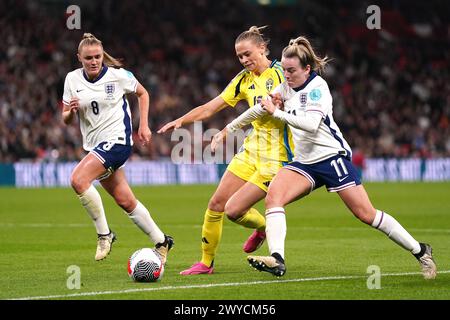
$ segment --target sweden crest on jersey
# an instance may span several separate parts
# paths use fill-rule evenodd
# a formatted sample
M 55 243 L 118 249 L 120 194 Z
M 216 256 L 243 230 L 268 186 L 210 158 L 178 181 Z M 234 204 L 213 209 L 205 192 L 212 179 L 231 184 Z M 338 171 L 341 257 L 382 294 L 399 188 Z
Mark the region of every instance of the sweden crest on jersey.
M 266 88 L 269 93 L 272 90 L 274 83 L 273 79 L 269 78 L 266 82 Z

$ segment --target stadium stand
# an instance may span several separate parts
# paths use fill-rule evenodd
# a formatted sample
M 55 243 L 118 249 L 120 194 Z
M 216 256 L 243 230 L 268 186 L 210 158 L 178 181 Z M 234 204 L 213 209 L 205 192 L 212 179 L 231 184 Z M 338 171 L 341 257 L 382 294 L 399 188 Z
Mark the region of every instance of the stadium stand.
M 66 73 L 79 66 L 76 57 L 76 49 L 83 32 L 91 32 L 104 42 L 105 50 L 115 57 L 124 58 L 124 62 L 151 94 L 150 124 L 154 134 L 151 146 L 143 147 L 136 143 L 133 159 L 162 159 L 170 156 L 172 142 L 169 135 L 156 135 L 156 129 L 219 93 L 241 68 L 234 52 L 234 38 L 252 25 L 269 25 L 266 35 L 271 39 L 271 58 L 279 58 L 283 47 L 291 38 L 305 33 L 321 53 L 333 59 L 324 76 L 333 90 L 335 117 L 350 145 L 366 157 L 433 158 L 450 156 L 450 44 L 449 1 L 378 1 L 381 11 L 381 30 L 369 30 L 366 26 L 368 1 L 287 1 L 288 5 L 260 6 L 255 1 L 217 0 L 213 5 L 204 0 L 180 1 L 78 1 L 82 11 L 81 30 L 67 30 L 66 25 L 66 1 L 5 0 L 0 2 L 0 31 L 4 49 L 0 50 L 0 163 L 10 163 L 23 160 L 36 161 L 70 161 L 80 159 L 83 153 L 78 125 L 64 126 L 60 116 L 63 85 Z M 220 128 L 239 113 L 229 108 L 204 123 L 204 128 Z M 136 129 L 138 117 L 135 111 L 133 119 Z M 132 109 L 137 110 L 136 100 L 132 99 Z M 245 106 L 238 106 L 241 112 Z

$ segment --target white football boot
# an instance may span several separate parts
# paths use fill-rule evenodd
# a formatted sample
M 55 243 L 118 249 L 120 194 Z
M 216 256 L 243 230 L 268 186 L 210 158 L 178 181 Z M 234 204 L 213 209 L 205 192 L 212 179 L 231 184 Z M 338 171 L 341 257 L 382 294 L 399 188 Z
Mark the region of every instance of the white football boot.
M 414 255 L 421 265 L 423 276 L 426 279 L 433 279 L 436 277 L 437 269 L 435 262 L 432 255 L 432 248 L 429 244 L 421 243 L 420 242 L 421 250 L 421 256 L 420 254 Z
M 247 256 L 247 260 L 251 266 L 260 271 L 264 271 L 272 274 L 278 277 L 280 277 L 284 275 L 286 271 L 286 267 L 283 259 L 278 253 L 274 253 L 270 256 Z
M 95 258 L 96 262 L 97 261 L 103 260 L 111 251 L 113 242 L 116 240 L 116 235 L 111 230 L 108 235 L 99 235 L 98 237 L 97 244 L 97 248 Z
M 172 248 L 174 244 L 174 240 L 171 236 L 165 235 L 164 234 L 165 240 L 165 241 L 161 243 L 156 244 L 155 247 L 155 251 L 158 255 L 160 258 L 163 265 L 165 265 L 167 260 L 168 251 Z

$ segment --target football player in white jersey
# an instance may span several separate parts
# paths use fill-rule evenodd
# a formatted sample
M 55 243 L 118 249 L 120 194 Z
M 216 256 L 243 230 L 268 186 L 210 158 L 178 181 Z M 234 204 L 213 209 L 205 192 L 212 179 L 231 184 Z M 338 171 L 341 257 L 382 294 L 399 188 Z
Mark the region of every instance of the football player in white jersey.
M 417 242 L 390 214 L 374 208 L 351 161 L 352 151 L 333 119 L 332 97 L 326 81 L 318 74 L 324 68 L 328 58 L 321 58 L 316 55 L 309 41 L 304 36 L 290 41 L 288 46 L 283 49 L 281 61 L 286 80 L 273 91 L 270 98 L 261 101 L 261 105 L 248 110 L 236 119 L 214 137 L 212 145 L 213 150 L 227 133 L 231 132 L 268 113 L 288 124 L 292 132 L 295 146 L 294 160 L 282 168 L 271 183 L 265 200 L 266 212 L 266 236 L 271 256 L 248 256 L 247 261 L 256 269 L 281 276 L 286 272 L 284 257 L 284 244 L 286 232 L 285 206 L 305 196 L 324 184 L 329 192 L 336 192 L 355 216 L 363 222 L 383 232 L 393 241 L 413 254 L 419 262 L 425 279 L 433 279 L 436 275 L 436 265 L 433 259 L 431 245 Z
M 104 50 L 101 42 L 91 34 L 85 32 L 78 48 L 78 58 L 83 67 L 67 73 L 64 88 L 62 117 L 65 124 L 70 124 L 77 113 L 83 140 L 83 147 L 88 153 L 78 164 L 73 171 L 71 177 L 71 185 L 94 223 L 98 235 L 97 248 L 95 260 L 102 260 L 108 255 L 117 236 L 109 229 L 100 195 L 92 183 L 97 179 L 104 188 L 137 226 L 149 236 L 162 260 L 165 264 L 168 250 L 173 246 L 173 238 L 164 234 L 154 221 L 145 206 L 137 200 L 129 186 L 122 167 L 131 154 L 133 146 L 131 116 L 130 109 L 126 94 L 133 93 L 138 97 L 140 116 L 138 135 L 143 144 L 149 143 L 151 138 L 151 132 L 148 126 L 149 95 L 145 88 L 138 82 L 131 72 L 121 68 L 122 64 L 116 59 L 107 54 Z

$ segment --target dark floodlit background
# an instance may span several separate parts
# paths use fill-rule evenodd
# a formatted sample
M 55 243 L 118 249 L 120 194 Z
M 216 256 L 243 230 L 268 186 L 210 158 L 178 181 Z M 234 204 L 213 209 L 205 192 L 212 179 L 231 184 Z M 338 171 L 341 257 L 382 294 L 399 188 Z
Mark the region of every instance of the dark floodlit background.
M 321 55 L 327 55 L 333 59 L 324 76 L 332 89 L 335 119 L 352 147 L 367 157 L 410 157 L 431 158 L 450 156 L 450 103 L 449 50 L 450 28 L 448 16 L 450 5 L 449 1 L 282 1 L 232 0 L 212 1 L 200 0 L 178 1 L 62 1 L 8 0 L 0 2 L 0 32 L 3 45 L 0 51 L 0 163 L 10 163 L 20 161 L 72 161 L 82 158 L 81 139 L 77 123 L 67 127 L 61 122 L 62 95 L 64 79 L 67 72 L 80 67 L 75 53 L 83 32 L 90 32 L 103 41 L 105 50 L 113 56 L 124 59 L 125 65 L 151 93 L 150 125 L 154 133 L 165 123 L 218 95 L 237 72 L 242 69 L 234 51 L 234 41 L 238 34 L 252 26 L 268 25 L 265 34 L 270 39 L 271 59 L 279 59 L 283 48 L 291 38 L 306 35 Z M 136 143 L 133 159 L 161 159 L 170 157 L 171 149 L 170 135 L 153 135 L 153 145 L 144 148 Z M 221 128 L 245 108 L 243 104 L 235 110 L 228 108 L 205 123 L 202 128 Z M 81 30 L 68 30 L 66 26 L 66 8 L 75 3 L 81 8 Z M 381 30 L 369 30 L 365 24 L 370 15 L 366 11 L 370 4 L 377 4 L 381 10 Z M 135 131 L 139 123 L 135 99 L 131 99 L 133 104 Z
M 276 314 L 252 312 L 249 318 L 289 319 L 288 314 L 308 309 L 319 315 L 325 310 L 339 311 L 339 302 L 321 308 L 304 300 L 413 300 L 414 306 L 404 306 L 427 320 L 437 304 L 419 307 L 420 300 L 450 300 L 450 201 L 450 35 L 450 0 L 354 0 L 97 0 L 0 0 L 0 260 L 0 299 L 102 299 L 121 300 L 143 300 L 142 310 L 173 319 L 188 318 L 174 314 L 176 306 L 209 307 L 208 319 L 217 318 L 221 306 L 246 307 L 276 306 Z M 337 195 L 332 196 L 323 188 L 287 208 L 286 260 L 288 271 L 283 282 L 265 273 L 254 272 L 248 265 L 241 247 L 252 231 L 240 227 L 225 219 L 213 277 L 185 277 L 178 274 L 200 258 L 201 231 L 205 210 L 227 164 L 175 163 L 173 154 L 180 140 L 171 141 L 171 134 L 155 134 L 162 125 L 217 96 L 242 68 L 235 54 L 234 43 L 237 36 L 253 25 L 268 25 L 265 34 L 270 40 L 270 59 L 278 59 L 290 39 L 303 35 L 309 38 L 319 54 L 333 58 L 324 74 L 333 95 L 334 117 L 353 150 L 353 160 L 375 207 L 387 211 L 417 240 L 432 245 L 439 275 L 431 282 L 423 279 L 416 259 L 379 232 L 353 218 Z M 96 232 L 70 185 L 72 170 L 84 154 L 78 122 L 66 127 L 61 120 L 63 86 L 66 74 L 80 66 L 76 56 L 78 45 L 84 32 L 91 32 L 102 41 L 108 54 L 124 60 L 125 65 L 151 93 L 150 123 L 153 134 L 151 147 L 135 143 L 133 156 L 123 169 L 137 199 L 146 206 L 161 229 L 175 238 L 175 250 L 171 251 L 162 283 L 136 284 L 127 275 L 127 259 L 139 248 L 153 246 L 103 188 L 99 188 L 109 225 L 118 235 L 118 240 L 106 261 L 94 262 Z M 235 108 L 226 108 L 203 124 L 203 132 L 211 128 L 220 129 L 248 107 L 243 103 Z M 66 25 L 69 5 L 78 5 L 81 11 L 81 30 L 69 30 Z M 366 24 L 371 15 L 366 12 L 371 4 L 381 9 L 381 30 L 369 30 Z M 140 123 L 136 97 L 130 97 L 135 131 Z M 198 150 L 205 160 L 200 148 L 192 148 L 187 154 L 190 161 Z M 261 213 L 265 213 L 264 200 L 254 206 Z M 265 244 L 255 254 L 264 255 L 268 252 Z M 193 133 L 198 127 L 188 125 L 187 130 Z M 249 314 L 243 307 L 238 315 Z

